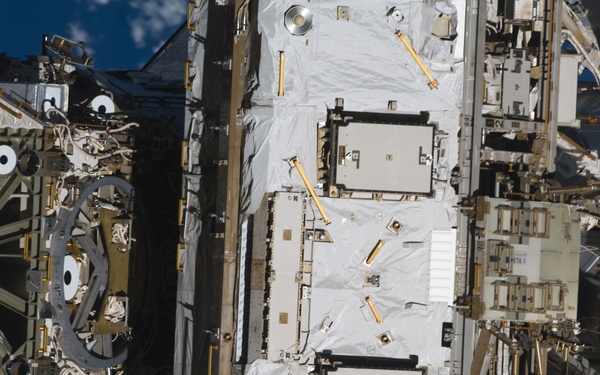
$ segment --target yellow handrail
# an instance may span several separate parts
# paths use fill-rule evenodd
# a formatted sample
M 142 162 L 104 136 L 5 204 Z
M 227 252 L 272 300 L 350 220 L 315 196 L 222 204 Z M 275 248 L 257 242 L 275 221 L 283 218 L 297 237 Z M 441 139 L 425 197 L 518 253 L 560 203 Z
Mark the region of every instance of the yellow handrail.
M 49 183 L 47 183 L 46 186 L 47 187 L 50 189 L 49 200 L 48 204 L 45 208 L 46 210 L 50 210 L 54 209 L 54 205 L 55 203 L 54 201 L 56 193 L 56 188 L 55 184 Z
M 43 281 L 47 282 L 51 280 L 52 266 L 52 257 L 48 254 L 46 254 L 42 257 L 46 260 L 47 266 L 47 270 L 46 277 L 43 277 Z
M 36 120 L 38 120 L 41 115 L 41 113 L 40 113 L 33 108 L 31 106 L 24 102 L 20 102 L 17 108 L 21 110 L 24 109 L 33 115 Z
M 371 310 L 375 318 L 377 323 L 382 323 L 383 321 L 374 304 L 373 301 L 370 296 L 368 296 L 365 298 L 365 302 L 367 303 Z
M 11 108 L 3 103 L 0 102 L 0 107 L 13 116 L 18 119 L 20 119 L 23 117 L 22 113 L 17 112 L 15 111 Z
M 429 81 L 428 85 L 429 85 L 431 89 L 438 88 L 438 83 L 431 75 L 427 69 L 422 62 L 420 58 L 416 53 L 402 32 L 398 30 L 395 34 L 403 43 L 407 49 L 421 69 L 426 76 Z
M 189 143 L 189 141 L 185 140 L 181 142 L 181 166 L 182 168 L 186 168 L 189 166 L 189 162 L 186 162 L 186 155 Z
M 182 271 L 183 269 L 182 265 L 181 264 L 181 252 L 182 248 L 185 249 L 185 244 L 182 243 L 178 243 L 177 246 L 177 251 L 176 268 L 178 271 Z
M 30 231 L 29 233 L 25 233 L 23 238 L 24 240 L 23 259 L 26 261 L 30 261 L 31 259 L 29 252 L 30 242 L 32 235 L 32 234 Z
M 184 199 L 180 199 L 179 201 L 178 220 L 178 224 L 179 226 L 183 226 L 184 224 L 184 217 L 183 210 L 184 204 L 188 203 L 186 202 L 188 201 Z
M 366 260 L 366 264 L 368 265 L 372 265 L 371 264 L 384 244 L 386 242 L 380 239 L 370 253 Z
M 298 158 L 293 158 L 291 161 L 297 169 L 305 185 L 316 205 L 320 213 L 323 218 L 324 223 L 327 225 L 331 222 L 320 202 L 306 175 L 302 167 Z
M 208 368 L 208 375 L 211 375 L 212 371 L 212 351 L 218 349 L 218 346 L 216 345 L 210 345 L 209 348 Z
M 195 1 L 191 1 L 188 3 L 187 20 L 187 26 L 188 30 L 193 31 L 197 30 L 196 29 L 196 26 L 192 24 L 191 23 L 191 10 L 196 7 L 197 7 L 197 5 Z
M 67 244 L 68 247 L 72 247 L 76 254 L 76 259 L 80 261 L 81 261 L 84 259 L 81 251 L 77 245 L 73 242 L 69 241 Z
M 569 137 L 564 134 L 565 133 L 559 133 L 559 137 L 563 139 L 576 149 L 578 151 L 583 154 L 587 156 L 592 160 L 596 160 L 596 157 L 591 153 L 583 147 Z
M 284 96 L 284 76 L 285 56 L 285 52 L 283 51 L 279 51 L 279 83 L 278 96 L 280 97 Z
M 184 88 L 187 89 L 192 89 L 192 84 L 190 84 L 189 79 L 189 70 L 192 66 L 193 68 L 193 62 L 187 61 L 185 64 L 185 68 L 184 77 L 185 75 L 184 82 Z
M 38 354 L 43 354 L 48 346 L 48 330 L 47 326 L 43 325 L 39 328 L 42 333 L 42 348 L 38 349 Z

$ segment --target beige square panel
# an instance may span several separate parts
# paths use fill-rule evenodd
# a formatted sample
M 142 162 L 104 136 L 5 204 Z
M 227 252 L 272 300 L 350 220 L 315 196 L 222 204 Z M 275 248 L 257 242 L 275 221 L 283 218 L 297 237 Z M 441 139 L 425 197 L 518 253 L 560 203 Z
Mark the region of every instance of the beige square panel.
M 339 126 L 336 145 L 338 156 L 335 165 L 334 184 L 348 191 L 361 191 L 411 193 L 427 194 L 431 192 L 432 176 L 434 127 L 429 126 L 365 123 L 351 122 L 346 126 Z

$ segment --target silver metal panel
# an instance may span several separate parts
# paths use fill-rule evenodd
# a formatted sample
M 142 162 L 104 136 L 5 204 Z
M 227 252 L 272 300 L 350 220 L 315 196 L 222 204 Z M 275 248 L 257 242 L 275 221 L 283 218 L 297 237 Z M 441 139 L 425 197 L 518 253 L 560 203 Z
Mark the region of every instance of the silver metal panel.
M 344 185 L 348 190 L 425 193 L 431 192 L 433 141 L 434 130 L 432 126 L 413 126 L 350 122 L 347 126 L 338 127 L 338 148 L 345 147 L 346 157 L 340 159 L 336 166 L 336 184 Z
M 557 119 L 558 125 L 563 125 L 572 126 L 574 122 L 578 125 L 576 121 L 577 88 L 579 63 L 582 58 L 578 55 L 572 55 L 562 54 L 560 59 L 559 82 L 560 89 L 558 92 L 558 104 L 559 102 Z
M 528 117 L 529 115 L 530 100 L 529 85 L 530 78 L 531 62 L 526 59 L 526 52 L 523 50 L 511 50 L 510 56 L 505 60 L 505 71 L 503 77 L 503 102 L 502 106 L 504 114 L 508 115 Z
M 457 234 L 455 229 L 450 230 L 436 230 L 432 232 L 431 241 L 431 250 L 429 298 L 430 302 L 445 302 L 451 307 L 455 298 L 455 280 L 456 258 L 456 244 Z
M 252 255 L 250 283 L 249 331 L 248 336 L 247 362 L 251 363 L 258 359 L 262 358 L 263 333 L 265 318 L 262 313 L 265 307 L 265 266 L 267 254 L 267 242 L 269 202 L 265 196 L 259 209 L 254 216 L 254 225 L 252 247 Z M 257 279 L 262 276 L 262 280 Z
M 514 257 L 510 260 L 513 265 L 512 272 L 506 272 L 500 276 L 492 272 L 487 272 L 489 264 L 482 264 L 483 279 L 482 299 L 487 307 L 483 315 L 482 319 L 508 319 L 524 321 L 547 321 L 549 316 L 557 318 L 563 314 L 570 319 L 577 319 L 577 305 L 579 270 L 580 233 L 579 213 L 562 204 L 537 202 L 515 203 L 502 199 L 486 198 L 490 205 L 490 211 L 482 222 L 478 222 L 478 226 L 485 228 L 485 245 L 487 249 L 497 243 L 508 244 L 514 248 Z M 567 284 L 567 291 L 563 310 L 546 311 L 542 313 L 526 312 L 519 312 L 517 318 L 509 312 L 495 309 L 495 282 L 510 282 L 518 277 L 522 279 L 520 284 L 525 285 L 556 283 Z M 547 210 L 549 221 L 547 228 L 544 220 L 538 220 L 539 233 L 546 232 L 548 236 L 515 236 L 507 234 L 512 224 L 517 220 L 515 215 L 504 214 L 500 226 L 498 208 L 508 206 L 520 209 Z M 529 226 L 535 222 L 523 213 L 518 219 L 526 230 L 533 230 Z M 506 233 L 498 233 L 504 229 Z
M 69 85 L 36 83 L 1 83 L 0 86 L 6 95 L 19 102 L 25 102 L 38 112 L 43 113 L 54 106 L 63 112 L 67 112 L 69 92 Z
M 261 358 L 261 349 L 263 341 L 262 338 L 263 327 L 264 291 L 251 290 L 250 293 L 249 322 L 248 347 L 248 362 L 251 363 L 257 359 Z
M 376 369 L 365 369 L 343 368 L 338 368 L 335 373 L 337 375 L 415 375 L 416 371 L 398 370 Z
M 296 277 L 302 266 L 302 246 L 304 199 L 300 193 L 289 193 L 277 193 L 274 198 L 274 218 L 272 234 L 271 278 L 270 283 L 268 360 L 276 360 L 286 353 L 297 353 L 298 349 L 299 327 L 299 313 L 300 285 Z
M 514 20 L 529 20 L 533 19 L 534 15 L 534 0 L 514 0 Z

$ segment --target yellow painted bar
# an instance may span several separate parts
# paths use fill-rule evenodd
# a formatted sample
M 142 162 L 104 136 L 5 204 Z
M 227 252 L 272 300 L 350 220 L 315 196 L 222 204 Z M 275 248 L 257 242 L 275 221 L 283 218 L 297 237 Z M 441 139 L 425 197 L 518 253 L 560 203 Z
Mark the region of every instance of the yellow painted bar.
M 285 56 L 285 52 L 283 51 L 279 51 L 279 81 L 278 96 L 280 97 L 284 96 L 284 76 Z
M 193 31 L 195 31 L 196 30 L 196 26 L 192 24 L 191 23 L 191 10 L 197 6 L 196 2 L 192 1 L 191 0 L 188 4 L 187 19 L 187 26 L 188 30 Z
M 541 357 L 541 352 L 539 343 L 539 339 L 536 339 L 535 343 L 536 355 L 536 362 L 539 375 L 544 375 L 545 373 L 544 369 L 543 369 Z
M 46 254 L 42 257 L 46 260 L 47 266 L 47 270 L 46 277 L 42 278 L 44 279 L 42 280 L 47 282 L 51 280 L 52 266 L 52 257 L 48 254 Z
M 293 158 L 292 162 L 299 172 L 302 179 L 317 207 L 320 213 L 323 218 L 324 223 L 327 225 L 331 222 L 320 202 L 306 175 L 302 167 L 301 166 L 300 162 L 297 158 Z
M 591 153 L 583 147 L 564 134 L 563 133 L 559 133 L 559 137 L 563 139 L 578 150 L 581 153 L 587 156 L 592 160 L 596 160 L 596 157 Z
M 24 239 L 23 258 L 26 261 L 30 261 L 31 258 L 30 257 L 29 251 L 31 236 L 32 238 L 32 234 L 30 231 L 29 233 L 25 233 L 23 239 Z
M 189 143 L 187 140 L 183 140 L 181 144 L 181 167 L 183 168 L 187 168 L 189 165 L 190 164 L 186 162 L 186 156 L 187 150 Z
M 180 199 L 179 201 L 178 220 L 178 225 L 183 227 L 184 223 L 183 205 L 187 203 L 187 200 L 183 199 Z
M 0 108 L 1 108 L 13 116 L 18 119 L 20 119 L 23 117 L 22 113 L 18 113 L 8 106 L 2 103 L 0 103 Z
M 84 259 L 81 251 L 76 244 L 70 241 L 67 244 L 68 247 L 72 247 L 76 254 L 77 254 L 76 257 L 77 260 L 81 261 Z
M 382 323 L 383 321 L 374 304 L 370 296 L 365 297 L 365 301 L 369 306 L 375 318 L 377 323 Z
M 213 350 L 217 350 L 219 346 L 215 345 L 210 345 L 209 348 L 208 368 L 208 370 L 207 374 L 210 375 L 212 372 L 212 354 Z
M 482 264 L 476 263 L 474 266 L 474 290 L 478 292 L 481 292 L 480 277 L 482 270 Z
M 184 82 L 184 88 L 187 89 L 192 89 L 192 86 L 189 81 L 189 70 L 192 66 L 193 68 L 193 62 L 188 61 L 188 62 L 185 63 Z
M 184 268 L 180 265 L 181 263 L 181 249 L 184 248 L 185 248 L 185 244 L 181 243 L 178 243 L 177 246 L 177 253 L 176 268 L 178 271 L 182 271 L 183 269 Z
M 366 260 L 366 264 L 369 265 L 372 263 L 380 250 L 385 243 L 386 242 L 380 239 L 370 253 Z
M 36 111 L 36 110 L 26 103 L 24 102 L 20 102 L 18 106 L 18 109 L 22 110 L 23 108 L 33 115 L 34 116 L 37 121 L 41 115 L 40 113 Z
M 56 188 L 55 184 L 49 183 L 46 184 L 46 185 L 50 190 L 49 199 L 50 197 L 49 203 L 45 208 L 46 210 L 50 210 L 54 209 L 54 200 L 56 193 Z
M 431 89 L 436 88 L 437 90 L 438 86 L 437 81 L 433 78 L 427 69 L 422 62 L 420 58 L 416 53 L 405 37 L 403 33 L 398 30 L 395 34 L 403 43 L 407 49 L 421 69 L 426 76 L 429 81 L 429 85 Z
M 39 328 L 42 333 L 42 348 L 38 349 L 38 353 L 41 354 L 43 354 L 48 346 L 48 328 L 44 325 L 43 325 Z

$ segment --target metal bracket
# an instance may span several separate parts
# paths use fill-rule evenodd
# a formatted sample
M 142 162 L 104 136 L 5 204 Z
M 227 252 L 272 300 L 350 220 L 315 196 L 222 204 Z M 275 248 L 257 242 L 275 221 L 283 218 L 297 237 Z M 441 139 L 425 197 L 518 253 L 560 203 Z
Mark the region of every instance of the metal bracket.
M 332 324 L 333 324 L 333 321 L 328 315 L 324 320 L 320 328 L 320 331 L 327 334 L 328 333 L 330 329 Z
M 392 219 L 388 224 L 386 228 L 392 232 L 396 234 L 398 234 L 402 229 L 404 226 L 399 220 L 392 218 Z
M 347 6 L 338 6 L 337 9 L 337 20 L 346 20 L 348 21 L 350 17 L 350 8 Z
M 461 296 L 457 298 L 455 305 L 457 310 L 460 314 L 473 319 L 478 320 L 485 310 L 485 304 L 481 301 L 480 296 L 476 295 L 471 296 Z
M 309 240 L 315 242 L 320 242 L 331 243 L 333 242 L 329 234 L 326 230 L 320 229 L 317 229 L 313 230 L 307 230 L 306 233 L 306 240 Z
M 56 229 L 57 225 L 57 219 L 53 217 L 42 217 L 41 220 L 41 229 L 40 229 L 42 237 L 49 234 L 53 233 Z
M 55 310 L 54 309 L 50 304 L 50 303 L 44 300 L 40 300 L 40 306 L 38 306 L 37 315 L 37 319 L 51 319 L 53 318 L 55 314 Z
M 42 271 L 38 270 L 30 270 L 26 272 L 26 291 L 32 293 L 38 292 L 41 290 L 42 282 Z
M 380 275 L 372 275 L 368 276 L 365 276 L 364 281 L 364 287 L 380 287 L 380 283 L 381 279 Z
M 391 331 L 386 331 L 377 336 L 378 339 L 380 344 L 383 346 L 385 346 L 391 343 L 394 339 L 390 332 Z

